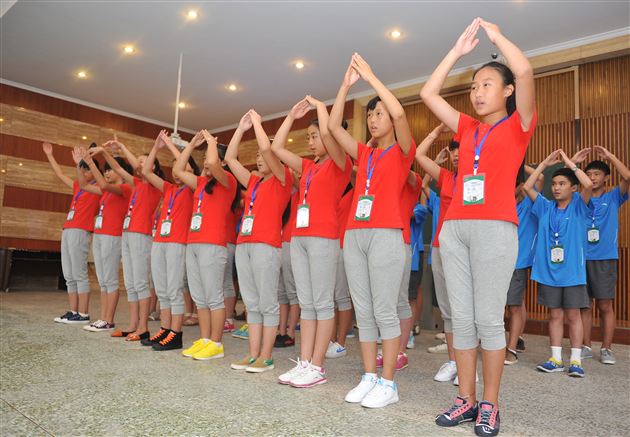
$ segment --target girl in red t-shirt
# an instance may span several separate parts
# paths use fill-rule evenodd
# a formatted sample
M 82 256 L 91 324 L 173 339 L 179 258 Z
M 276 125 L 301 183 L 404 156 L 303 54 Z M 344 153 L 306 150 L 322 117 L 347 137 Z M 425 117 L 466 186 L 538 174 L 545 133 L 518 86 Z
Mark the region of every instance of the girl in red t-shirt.
M 369 66 L 361 56 L 355 53 L 347 70 L 331 113 L 328 127 L 336 140 L 357 163 L 358 173 L 344 240 L 344 261 L 350 290 L 357 318 L 365 374 L 359 384 L 347 394 L 345 400 L 371 408 L 380 408 L 399 401 L 397 386 L 393 381 L 401 334 L 397 306 L 405 261 L 402 215 L 400 209 L 400 196 L 414 157 L 415 147 L 410 128 L 402 105 L 374 74 Z M 370 145 L 361 144 L 342 128 L 341 123 L 346 98 L 350 88 L 361 77 L 373 87 L 378 96 L 367 104 L 367 122 L 372 140 Z M 378 379 L 376 374 L 377 339 L 379 332 L 383 341 L 383 364 L 382 377 Z
M 290 170 L 284 166 L 271 150 L 269 140 L 263 128 L 260 116 L 251 109 L 240 121 L 226 152 L 226 162 L 239 182 L 248 188 L 244 203 L 244 214 L 238 238 L 235 257 L 239 280 L 240 291 L 247 310 L 247 319 L 249 327 L 249 353 L 243 359 L 231 364 L 232 369 L 256 373 L 265 372 L 274 368 L 272 352 L 279 321 L 278 285 L 281 263 L 281 244 L 282 216 L 289 201 L 292 184 L 292 176 Z M 253 126 L 260 151 L 256 162 L 258 171 L 252 173 L 238 161 L 238 146 L 244 132 Z
M 326 354 L 334 326 L 334 290 L 339 249 L 337 214 L 337 206 L 349 181 L 352 168 L 351 160 L 330 134 L 327 126 L 329 116 L 325 105 L 309 95 L 293 107 L 277 132 L 271 147 L 276 156 L 293 170 L 301 174 L 296 219 L 291 225 L 291 261 L 301 313 L 301 330 L 300 357 L 296 366 L 279 377 L 280 383 L 302 388 L 310 387 L 327 382 L 326 372 L 323 367 Z M 303 117 L 313 108 L 317 109 L 317 119 L 310 123 L 307 130 L 307 140 L 316 160 L 305 159 L 286 149 L 285 144 L 294 121 Z
M 476 18 L 466 29 L 423 87 L 420 97 L 441 121 L 460 136 L 459 159 L 455 190 L 440 236 L 440 251 L 452 313 L 453 338 L 459 381 L 459 394 L 451 408 L 435 419 L 439 426 L 453 426 L 463 421 L 476 419 L 475 431 L 477 435 L 497 435 L 500 427 L 498 404 L 499 389 L 504 363 L 506 345 L 503 324 L 504 306 L 518 251 L 516 205 L 513 187 L 536 122 L 533 69 L 524 54 L 502 34 L 496 25 Z M 460 58 L 473 50 L 478 43 L 477 34 L 480 27 L 503 54 L 509 66 L 496 62 L 487 63 L 475 72 L 469 95 L 480 122 L 456 110 L 439 94 L 449 72 Z M 484 385 L 483 400 L 477 405 L 475 378 L 479 339 L 482 347 Z
M 73 199 L 63 229 L 61 241 L 61 252 L 62 268 L 67 287 L 70 310 L 53 320 L 62 323 L 89 323 L 89 294 L 90 290 L 87 266 L 87 258 L 91 236 L 94 226 L 93 218 L 98 207 L 98 195 L 82 188 L 78 182 L 65 175 L 53 155 L 53 148 L 50 143 L 44 142 L 42 148 L 56 176 L 73 191 Z M 77 177 L 89 183 L 93 183 L 93 177 L 92 172 L 76 151 L 73 151 L 73 158 L 76 165 Z

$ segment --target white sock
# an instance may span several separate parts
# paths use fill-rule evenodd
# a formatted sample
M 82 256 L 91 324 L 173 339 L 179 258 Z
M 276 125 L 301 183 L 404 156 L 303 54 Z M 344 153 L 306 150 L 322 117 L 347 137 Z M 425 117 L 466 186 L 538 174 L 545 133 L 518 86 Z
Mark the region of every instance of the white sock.
M 78 313 L 79 312 L 73 311 L 70 312 L 73 314 L 73 315 Z
M 208 344 L 211 340 L 208 338 L 202 338 L 204 344 Z
M 84 313 L 86 314 L 82 313 L 79 312 L 79 315 L 82 317 L 87 317 L 90 315 L 86 313 Z
M 562 347 L 560 346 L 551 346 L 552 358 L 559 362 L 562 362 Z
M 373 380 L 377 380 L 378 378 L 376 373 L 366 373 L 364 374 L 368 376 Z
M 383 380 L 384 385 L 390 387 L 394 388 L 395 386 L 395 384 L 393 380 L 388 380 L 384 378 L 381 378 L 382 382 Z
M 311 363 L 311 367 L 318 371 L 318 372 L 322 372 L 322 367 L 318 366 L 315 365 Z
M 214 342 L 214 344 L 218 347 L 219 347 L 223 344 L 220 342 Z
M 457 366 L 455 361 L 453 360 L 449 360 L 449 364 L 451 364 L 455 366 L 455 367 Z
M 580 366 L 581 364 L 581 348 L 571 348 L 571 355 L 570 362 L 577 362 Z

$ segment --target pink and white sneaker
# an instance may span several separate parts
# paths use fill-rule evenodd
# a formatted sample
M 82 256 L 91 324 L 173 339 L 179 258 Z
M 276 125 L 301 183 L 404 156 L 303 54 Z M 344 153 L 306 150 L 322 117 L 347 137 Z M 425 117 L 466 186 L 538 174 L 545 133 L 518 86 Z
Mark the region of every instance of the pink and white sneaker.
M 223 332 L 226 333 L 230 333 L 234 331 L 235 331 L 235 326 L 233 322 L 227 319 L 226 319 L 224 323 L 224 327 Z
M 402 370 L 408 367 L 408 358 L 407 354 L 403 352 L 399 352 L 396 362 L 396 371 Z
M 312 387 L 316 385 L 323 384 L 327 382 L 326 373 L 325 369 L 321 368 L 319 370 L 309 363 L 307 368 L 290 380 L 289 384 L 293 387 L 300 388 L 308 388 Z

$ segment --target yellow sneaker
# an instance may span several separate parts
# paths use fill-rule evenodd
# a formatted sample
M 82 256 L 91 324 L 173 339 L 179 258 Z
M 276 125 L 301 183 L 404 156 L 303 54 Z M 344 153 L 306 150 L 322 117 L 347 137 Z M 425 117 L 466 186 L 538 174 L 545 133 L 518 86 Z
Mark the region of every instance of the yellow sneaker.
M 244 370 L 247 368 L 257 360 L 248 356 L 247 356 L 242 359 L 238 361 L 231 364 L 231 368 L 234 370 Z
M 182 351 L 182 355 L 187 357 L 191 357 L 205 347 L 207 345 L 202 341 L 204 340 L 200 338 L 192 344 L 192 346 Z
M 224 358 L 224 347 L 222 343 L 219 347 L 218 345 L 212 341 L 208 342 L 202 349 L 193 354 L 192 358 L 196 360 L 208 360 L 220 358 Z

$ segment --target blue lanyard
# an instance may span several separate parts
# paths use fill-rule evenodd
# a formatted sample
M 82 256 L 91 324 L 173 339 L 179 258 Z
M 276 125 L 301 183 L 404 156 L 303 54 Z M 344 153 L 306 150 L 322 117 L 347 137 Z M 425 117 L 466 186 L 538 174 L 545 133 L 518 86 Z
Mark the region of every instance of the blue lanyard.
M 197 211 L 198 214 L 200 212 L 200 208 L 202 203 L 202 199 L 205 189 L 202 187 L 198 196 Z
M 555 239 L 555 244 L 558 245 L 560 240 L 560 225 L 567 212 L 569 205 L 567 205 L 567 209 L 561 210 L 560 211 L 556 203 L 553 208 L 550 215 L 550 224 L 553 235 L 551 236 Z M 562 211 L 562 213 L 558 212 Z
M 308 191 L 312 181 L 313 177 L 318 173 L 319 169 L 319 166 L 313 175 L 313 168 L 317 165 L 313 165 L 309 170 L 308 174 L 306 176 L 305 188 L 304 193 L 303 202 L 301 203 L 305 204 Z
M 177 198 L 186 187 L 182 187 L 174 194 L 172 191 L 171 195 L 168 208 L 167 211 L 166 220 L 168 220 L 172 211 L 172 208 L 174 204 L 175 199 Z
M 373 166 L 372 165 L 373 154 L 376 149 L 371 149 L 367 164 L 366 173 L 367 173 L 365 193 L 367 195 L 370 187 L 370 183 L 375 169 L 378 163 L 383 156 L 391 149 L 395 146 L 395 143 L 383 151 L 376 159 Z
M 139 193 L 139 189 L 136 187 L 134 190 L 134 196 L 131 201 L 128 210 L 128 214 L 126 215 L 131 215 L 132 210 L 134 206 Z
M 473 170 L 473 174 L 476 175 L 478 170 L 480 155 L 483 148 L 485 142 L 490 133 L 499 125 L 503 122 L 508 119 L 507 115 L 495 124 L 486 132 L 481 141 L 478 144 L 479 125 L 476 129 L 474 135 L 474 152 L 475 154 L 474 159 Z
M 252 193 L 252 195 L 249 206 L 249 211 L 248 215 L 251 215 L 256 197 L 257 197 L 257 192 L 260 185 L 263 181 L 261 177 L 256 183 L 253 188 Z
M 598 215 L 598 211 L 601 210 L 601 202 L 593 202 L 594 198 L 592 196 L 591 201 L 593 205 L 592 210 L 591 220 L 592 218 L 592 228 L 595 228 L 596 220 L 596 219 Z
M 105 196 L 103 196 L 103 198 L 100 203 L 99 215 L 102 215 L 104 208 L 106 200 L 110 197 L 111 193 L 112 192 L 107 192 Z
M 84 190 L 82 189 L 80 189 L 75 196 L 72 204 L 71 209 L 74 209 L 76 204 L 78 200 L 84 192 Z

